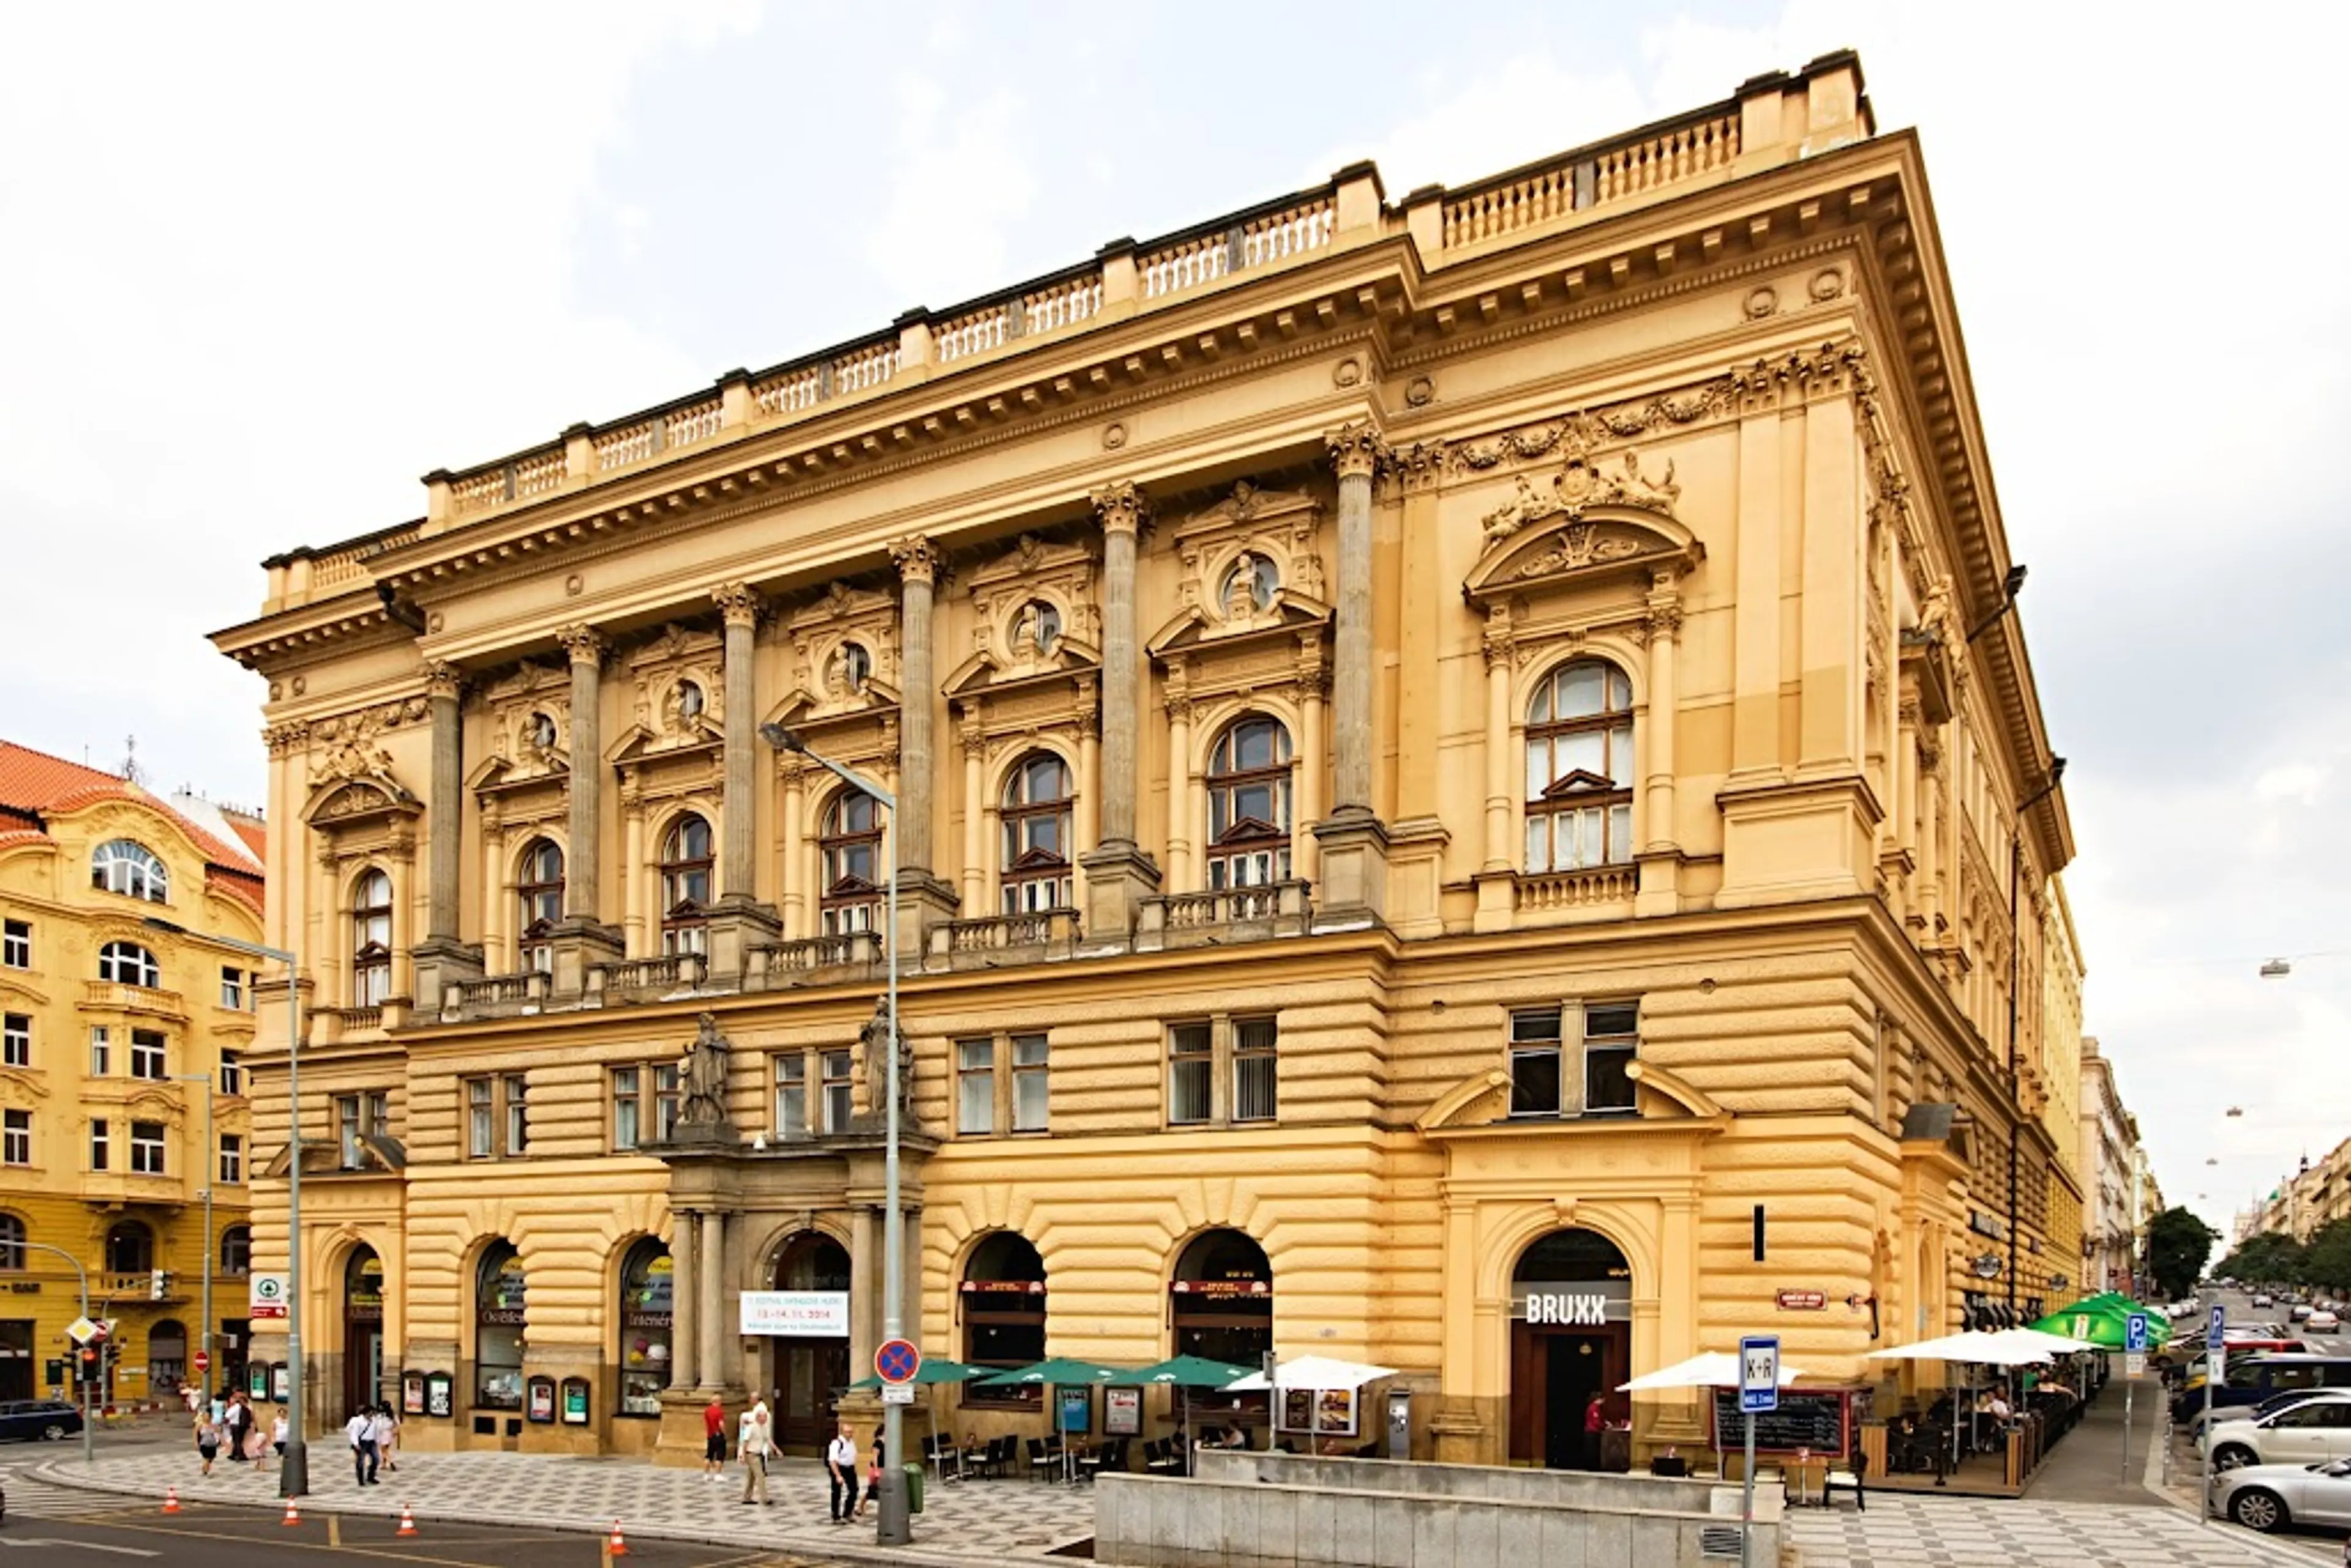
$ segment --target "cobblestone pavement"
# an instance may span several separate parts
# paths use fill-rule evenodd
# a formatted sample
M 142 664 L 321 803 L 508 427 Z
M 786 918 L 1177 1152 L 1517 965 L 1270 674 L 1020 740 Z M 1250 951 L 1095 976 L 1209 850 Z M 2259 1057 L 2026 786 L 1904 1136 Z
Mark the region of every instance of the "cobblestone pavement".
M 1907 1498 L 1872 1492 L 1866 1511 L 1792 1510 L 1789 1518 L 1804 1568 L 2305 1568 L 2315 1560 L 2308 1549 L 2273 1542 L 2231 1527 L 2199 1527 L 2190 1513 L 2159 1507 Z
M 738 1545 L 827 1558 L 967 1564 L 1034 1562 L 1094 1533 L 1092 1490 L 1019 1479 L 925 1485 L 925 1511 L 915 1519 L 913 1548 L 874 1547 L 872 1514 L 848 1526 L 830 1524 L 828 1486 L 815 1458 L 783 1459 L 769 1479 L 770 1507 L 740 1506 L 741 1471 L 734 1467 L 719 1480 L 705 1480 L 699 1470 L 662 1469 L 640 1461 L 502 1453 L 401 1454 L 398 1469 L 364 1491 L 356 1486 L 339 1446 L 324 1440 L 310 1447 L 312 1492 L 302 1511 L 389 1516 L 407 1503 L 419 1520 L 591 1531 L 607 1531 L 617 1518 L 628 1536 Z M 193 1452 L 173 1448 L 105 1455 L 87 1469 L 78 1457 L 16 1468 L 43 1487 L 78 1487 L 161 1501 L 168 1486 L 176 1486 L 182 1500 L 277 1507 L 276 1470 L 258 1476 L 223 1462 L 204 1479 Z

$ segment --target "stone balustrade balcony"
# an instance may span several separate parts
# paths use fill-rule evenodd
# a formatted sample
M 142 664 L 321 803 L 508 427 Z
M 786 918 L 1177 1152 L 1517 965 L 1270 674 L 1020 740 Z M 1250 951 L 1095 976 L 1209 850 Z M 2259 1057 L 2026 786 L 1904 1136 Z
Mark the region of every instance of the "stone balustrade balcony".
M 647 1000 L 705 988 L 710 980 L 710 964 L 705 954 L 687 952 L 590 966 L 588 971 L 586 992 L 591 1005 L 600 998 L 604 1003 Z
M 176 991 L 103 980 L 90 980 L 84 983 L 83 1009 L 126 1015 L 142 1015 L 174 1020 L 185 1020 L 187 1014 L 183 994 Z
M 1265 884 L 1198 893 L 1155 895 L 1143 899 L 1133 946 L 1139 952 L 1237 944 L 1306 935 L 1312 916 L 1310 883 L 1292 879 Z
M 1079 913 L 1073 909 L 1056 909 L 1031 913 L 944 922 L 931 930 L 925 967 L 956 970 L 991 968 L 1072 957 L 1081 933 Z

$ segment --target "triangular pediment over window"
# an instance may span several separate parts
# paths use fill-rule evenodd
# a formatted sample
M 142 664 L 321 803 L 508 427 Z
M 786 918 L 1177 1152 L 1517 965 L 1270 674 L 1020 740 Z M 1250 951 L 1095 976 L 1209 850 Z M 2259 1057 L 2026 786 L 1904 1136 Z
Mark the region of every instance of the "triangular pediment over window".
M 1263 820 L 1253 817 L 1243 817 L 1236 821 L 1216 841 L 1227 843 L 1288 837 L 1284 831 Z
M 1552 800 L 1595 791 L 1612 791 L 1628 787 L 1617 785 L 1614 780 L 1585 769 L 1577 768 L 1555 780 L 1543 790 L 1542 799 Z
M 1051 869 L 1063 869 L 1070 863 L 1063 858 L 1047 850 L 1033 848 L 1023 852 L 1013 862 L 1010 869 L 1015 873 Z

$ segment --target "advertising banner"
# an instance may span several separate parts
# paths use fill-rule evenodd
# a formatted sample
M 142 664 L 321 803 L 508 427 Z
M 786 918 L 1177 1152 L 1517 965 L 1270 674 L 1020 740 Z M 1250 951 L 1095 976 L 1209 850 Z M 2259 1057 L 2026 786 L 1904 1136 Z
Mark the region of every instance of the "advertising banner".
M 819 1291 L 746 1291 L 740 1294 L 739 1333 L 747 1336 L 845 1338 L 849 1333 L 849 1292 Z

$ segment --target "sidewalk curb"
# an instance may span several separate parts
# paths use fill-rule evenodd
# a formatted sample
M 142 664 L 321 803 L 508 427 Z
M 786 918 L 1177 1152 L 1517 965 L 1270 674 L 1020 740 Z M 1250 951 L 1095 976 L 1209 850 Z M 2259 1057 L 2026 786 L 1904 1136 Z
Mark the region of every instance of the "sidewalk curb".
M 803 1543 L 796 1537 L 756 1538 L 714 1527 L 705 1529 L 653 1523 L 641 1526 L 628 1523 L 624 1514 L 621 1521 L 628 1537 L 676 1543 L 714 1545 L 790 1554 L 814 1553 L 841 1562 L 888 1565 L 892 1568 L 998 1568 L 1007 1563 L 1033 1564 L 1044 1558 L 967 1552 L 919 1546 L 882 1547 L 851 1537 L 837 1543 Z M 419 1522 L 500 1526 L 602 1536 L 611 1528 L 611 1520 L 583 1521 L 575 1515 L 556 1516 L 510 1512 L 489 1512 L 427 1507 L 413 1510 Z M 71 1473 L 68 1461 L 47 1461 L 25 1472 L 34 1480 L 82 1491 L 152 1500 L 151 1487 Z M 385 1507 L 352 1508 L 322 1500 L 309 1505 L 320 1515 L 398 1518 L 399 1501 Z M 255 1504 L 190 1496 L 187 1504 L 227 1508 L 257 1508 L 266 1512 L 280 1501 L 274 1493 Z
M 2221 1531 L 2225 1539 L 2254 1554 L 2294 1568 L 2319 1568 L 2330 1560 L 2325 1557 L 2314 1557 L 2255 1531 L 2237 1527 L 2207 1511 L 2201 1513 L 2194 1502 L 2179 1496 L 2176 1490 L 2168 1488 L 2148 1488 L 2165 1505 L 2198 1522 L 2199 1529 Z

